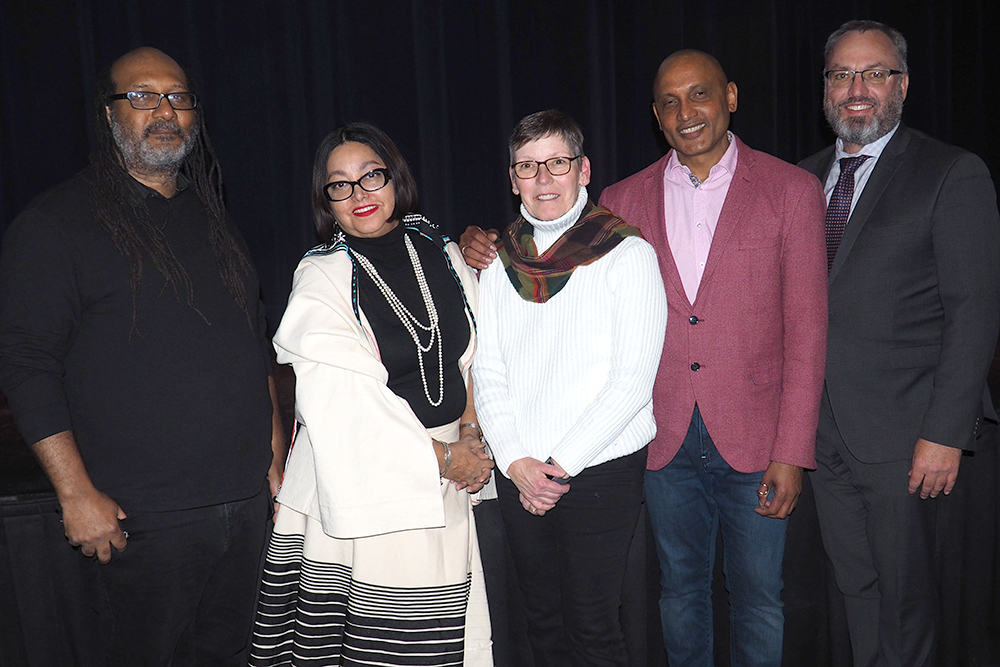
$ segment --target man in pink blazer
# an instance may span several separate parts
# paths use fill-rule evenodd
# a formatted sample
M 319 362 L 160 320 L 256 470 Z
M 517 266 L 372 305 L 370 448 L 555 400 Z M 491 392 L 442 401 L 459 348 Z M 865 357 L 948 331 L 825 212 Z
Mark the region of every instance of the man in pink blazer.
M 712 578 L 717 529 L 722 528 L 727 586 L 730 592 L 733 664 L 780 665 L 783 631 L 781 576 L 787 517 L 797 502 L 802 483 L 802 468 L 815 468 L 814 451 L 825 358 L 827 318 L 824 223 L 825 199 L 818 180 L 803 170 L 746 146 L 728 130 L 730 114 L 737 109 L 737 89 L 714 58 L 698 51 L 680 51 L 661 63 L 654 85 L 654 113 L 672 151 L 651 166 L 605 190 L 599 202 L 638 228 L 656 249 L 669 303 L 666 338 L 654 389 L 657 436 L 650 445 L 645 484 L 649 516 L 656 536 L 662 587 L 660 605 L 665 645 L 671 666 L 713 666 Z M 471 227 L 460 239 L 467 262 L 482 269 L 490 260 L 494 250 L 486 233 Z
M 737 89 L 714 58 L 701 52 L 681 51 L 664 60 L 655 79 L 653 111 L 672 151 L 651 166 L 605 190 L 599 202 L 639 228 L 657 251 L 668 298 L 667 333 L 653 394 L 658 436 L 650 446 L 646 480 L 647 503 L 661 566 L 661 619 L 670 665 L 713 665 L 711 586 L 717 527 L 722 529 L 727 587 L 730 592 L 733 664 L 780 665 L 783 630 L 781 571 L 787 521 L 802 488 L 802 468 L 813 468 L 816 426 L 824 372 L 827 314 L 823 226 L 825 203 L 818 179 L 799 168 L 752 149 L 728 131 L 729 117 L 737 109 Z
M 802 488 L 802 468 L 814 468 L 815 437 L 824 370 L 827 321 L 824 226 L 825 200 L 818 180 L 803 170 L 749 147 L 728 131 L 729 117 L 737 109 L 737 89 L 714 58 L 701 52 L 681 51 L 663 61 L 655 79 L 653 111 L 672 151 L 651 166 L 605 190 L 599 202 L 639 228 L 657 251 L 668 298 L 667 332 L 654 392 L 657 437 L 650 445 L 646 479 L 647 502 L 661 566 L 661 619 L 670 665 L 713 665 L 711 583 L 718 526 L 722 529 L 727 587 L 730 592 L 733 664 L 780 665 L 783 630 L 781 571 L 787 521 Z

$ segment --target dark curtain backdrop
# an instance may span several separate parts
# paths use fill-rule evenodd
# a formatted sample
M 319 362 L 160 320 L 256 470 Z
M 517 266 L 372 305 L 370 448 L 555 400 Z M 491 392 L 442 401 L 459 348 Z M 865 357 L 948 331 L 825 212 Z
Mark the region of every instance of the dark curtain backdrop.
M 520 2 L 509 0 L 286 0 L 138 2 L 134 0 L 0 0 L 0 233 L 31 198 L 84 166 L 93 136 L 92 103 L 97 72 L 128 49 L 153 44 L 177 59 L 201 88 L 208 126 L 224 170 L 229 208 L 243 230 L 260 271 L 272 329 L 281 315 L 297 260 L 314 242 L 308 192 L 314 149 L 325 134 L 343 122 L 364 119 L 377 123 L 394 138 L 413 168 L 420 187 L 422 212 L 452 234 L 471 224 L 502 226 L 516 211 L 506 174 L 506 140 L 514 123 L 527 113 L 553 106 L 574 115 L 583 126 L 594 173 L 593 193 L 655 161 L 666 148 L 650 114 L 651 80 L 661 59 L 678 48 L 697 47 L 717 55 L 741 93 L 732 128 L 750 145 L 796 162 L 832 140 L 821 114 L 821 52 L 826 36 L 846 19 L 861 17 L 883 20 L 901 29 L 911 44 L 911 85 L 904 118 L 912 126 L 981 154 L 996 173 L 1000 166 L 998 131 L 985 115 L 998 101 L 986 68 L 995 67 L 1000 10 L 994 0 L 942 2 L 938 0 L 825 2 L 785 0 L 695 2 L 579 0 Z
M 832 142 L 821 113 L 822 47 L 829 32 L 850 18 L 874 18 L 897 26 L 909 39 L 911 81 L 904 119 L 914 127 L 978 153 L 1000 174 L 1000 131 L 986 116 L 999 102 L 995 84 L 1000 4 L 996 0 L 824 2 L 791 0 L 671 2 L 462 0 L 276 0 L 144 2 L 121 0 L 0 0 L 0 233 L 33 197 L 84 167 L 93 137 L 93 92 L 98 71 L 130 48 L 151 44 L 174 56 L 199 85 L 210 131 L 224 169 L 229 209 L 243 230 L 258 267 L 272 329 L 280 318 L 299 256 L 315 243 L 308 192 L 314 149 L 324 135 L 345 121 L 375 121 L 395 139 L 410 163 L 420 186 L 422 212 L 455 235 L 467 225 L 503 226 L 516 211 L 507 178 L 506 139 L 515 121 L 527 113 L 554 106 L 575 116 L 583 126 L 594 175 L 591 194 L 659 159 L 665 149 L 650 110 L 651 80 L 661 59 L 678 48 L 696 47 L 716 55 L 741 91 L 732 127 L 748 144 L 794 162 Z M 964 466 L 966 515 L 940 528 L 947 589 L 940 605 L 944 618 L 943 652 L 949 665 L 987 665 L 1000 661 L 1000 594 L 997 555 L 997 457 L 995 447 Z M 842 615 L 820 545 L 808 490 L 790 525 L 786 562 L 787 664 L 844 665 L 849 661 Z M 655 597 L 650 597 L 649 664 L 664 664 L 656 624 Z M 0 566 L 0 589 L 6 592 L 35 581 Z M 715 619 L 721 632 L 726 624 L 724 610 Z

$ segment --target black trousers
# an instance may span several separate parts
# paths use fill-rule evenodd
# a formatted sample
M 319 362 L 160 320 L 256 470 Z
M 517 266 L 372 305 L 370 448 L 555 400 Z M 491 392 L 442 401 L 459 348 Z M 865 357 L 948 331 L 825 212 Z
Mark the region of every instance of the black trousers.
M 937 581 L 936 542 L 939 521 L 950 515 L 958 495 L 924 499 L 907 493 L 909 460 L 865 464 L 852 455 L 840 435 L 825 391 L 819 421 L 816 456 L 818 468 L 810 474 L 824 547 L 834 567 L 838 587 L 843 594 L 855 667 L 917 667 L 934 665 L 939 590 Z M 958 485 L 966 484 L 960 469 Z
M 524 510 L 519 501 L 517 487 L 508 479 L 498 475 L 498 496 L 507 537 L 526 607 L 529 640 L 536 665 L 548 667 L 596 665 L 629 665 L 619 614 L 629 546 L 635 530 L 643 497 L 643 480 L 647 451 L 644 447 L 639 452 L 586 469 L 571 480 L 571 488 L 545 516 L 536 516 Z
M 266 488 L 249 499 L 189 510 L 144 513 L 134 512 L 120 523 L 129 535 L 127 548 L 105 566 L 94 560 L 85 571 L 100 618 L 101 630 L 109 666 L 168 665 L 172 667 L 247 664 L 246 652 L 260 580 L 260 570 L 270 522 L 271 502 Z

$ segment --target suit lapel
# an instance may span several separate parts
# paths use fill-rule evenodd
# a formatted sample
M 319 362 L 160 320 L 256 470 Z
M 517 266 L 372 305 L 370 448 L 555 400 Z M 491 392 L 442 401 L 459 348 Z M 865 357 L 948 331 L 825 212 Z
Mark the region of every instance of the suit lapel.
M 825 184 L 831 170 L 835 153 L 835 146 L 830 146 L 815 156 L 803 161 L 799 165 L 814 174 L 819 180 L 825 191 Z
M 902 155 L 910 141 L 910 132 L 901 125 L 883 151 L 849 219 L 831 269 L 829 279 L 831 285 L 836 278 L 848 255 L 885 189 L 894 176 L 902 161 Z
M 754 151 L 734 137 L 737 142 L 737 161 L 736 168 L 723 204 L 712 240 L 706 264 L 695 300 L 696 304 L 706 291 L 716 266 L 720 263 L 731 240 L 733 233 L 743 218 L 743 214 L 753 195 L 753 179 L 751 171 L 755 161 Z
M 655 221 L 653 228 L 650 232 L 654 238 L 648 240 L 657 250 L 661 265 L 661 273 L 666 280 L 667 285 L 675 292 L 675 298 L 680 297 L 687 303 L 687 298 L 666 233 L 664 202 L 664 176 L 670 153 L 669 151 L 660 161 L 656 169 L 651 172 L 648 177 L 653 182 L 648 182 L 645 186 L 646 191 L 651 193 L 651 196 L 642 198 L 647 208 L 647 218 Z

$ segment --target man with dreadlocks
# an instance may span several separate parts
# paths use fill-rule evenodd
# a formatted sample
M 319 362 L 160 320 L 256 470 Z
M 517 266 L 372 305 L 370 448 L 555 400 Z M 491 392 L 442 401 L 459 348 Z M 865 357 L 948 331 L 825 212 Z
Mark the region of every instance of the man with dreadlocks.
M 55 488 L 68 541 L 92 562 L 84 564 L 111 664 L 202 664 L 239 664 L 249 634 L 268 515 L 282 469 L 284 443 L 277 411 L 257 276 L 236 227 L 227 218 L 221 194 L 221 175 L 203 123 L 202 110 L 179 64 L 156 49 L 140 48 L 122 57 L 100 78 L 97 105 L 97 144 L 88 169 L 37 198 L 10 226 L 0 260 L 0 389 L 7 395 L 21 433 L 33 449 Z

